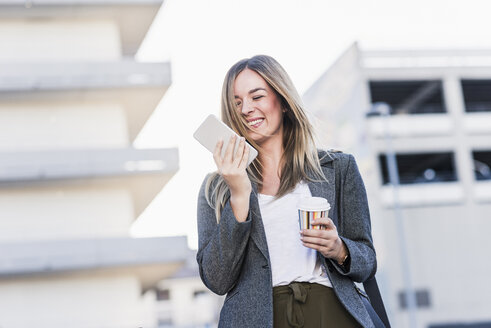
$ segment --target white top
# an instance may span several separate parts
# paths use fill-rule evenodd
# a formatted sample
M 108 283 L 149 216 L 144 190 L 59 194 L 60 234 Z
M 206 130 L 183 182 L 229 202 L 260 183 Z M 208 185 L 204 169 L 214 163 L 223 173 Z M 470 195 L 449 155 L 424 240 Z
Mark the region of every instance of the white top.
M 317 259 L 316 251 L 307 247 L 303 246 L 300 238 L 297 205 L 298 201 L 303 197 L 311 197 L 311 192 L 306 183 L 300 182 L 293 191 L 280 198 L 275 200 L 274 196 L 258 194 L 258 199 L 267 240 L 271 265 L 273 286 L 287 285 L 293 281 L 302 282 L 318 283 L 329 287 L 333 287 L 323 267 Z

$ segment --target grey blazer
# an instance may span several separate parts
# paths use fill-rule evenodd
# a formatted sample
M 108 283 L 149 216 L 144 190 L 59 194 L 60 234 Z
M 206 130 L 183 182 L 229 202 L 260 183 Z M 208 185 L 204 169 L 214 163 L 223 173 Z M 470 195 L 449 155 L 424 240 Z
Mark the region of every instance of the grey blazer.
M 273 327 L 273 314 L 272 275 L 267 242 L 257 197 L 257 187 L 253 185 L 253 191 L 250 197 L 250 207 L 247 221 L 240 223 L 235 219 L 229 201 L 225 205 L 218 225 L 214 212 L 205 199 L 206 178 L 200 190 L 198 202 L 198 223 L 199 245 L 197 260 L 202 281 L 212 291 L 220 295 L 227 294 L 220 314 L 219 327 Z M 353 156 L 341 153 L 328 153 L 319 151 L 321 166 L 328 182 L 312 182 L 308 184 L 312 195 L 326 198 L 332 206 L 328 215 L 334 222 L 342 239 L 348 248 L 351 260 L 349 271 L 344 271 L 336 262 L 317 254 L 326 269 L 336 295 L 344 306 L 363 327 L 374 327 L 361 299 L 363 293 L 352 282 L 362 282 L 373 276 L 376 270 L 376 258 L 371 235 L 371 228 L 369 212 L 364 184 Z M 336 195 L 336 177 L 335 170 L 340 170 L 340 177 L 338 195 Z

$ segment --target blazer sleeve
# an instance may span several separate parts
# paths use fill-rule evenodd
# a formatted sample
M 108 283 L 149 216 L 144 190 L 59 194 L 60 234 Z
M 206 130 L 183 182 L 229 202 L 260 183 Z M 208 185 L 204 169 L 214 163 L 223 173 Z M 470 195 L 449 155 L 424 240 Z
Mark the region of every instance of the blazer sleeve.
M 340 221 L 342 226 L 341 229 L 340 237 L 348 248 L 350 258 L 350 262 L 346 271 L 338 265 L 336 261 L 332 261 L 338 273 L 349 277 L 356 282 L 363 282 L 375 275 L 377 264 L 375 250 L 373 244 L 371 232 L 371 224 L 367 196 L 364 184 L 353 155 L 347 155 L 347 164 L 341 165 L 346 167 L 345 172 L 342 172 L 342 178 L 340 185 L 341 190 L 339 194 L 342 198 L 339 204 L 342 208 L 340 212 L 341 216 Z
M 251 223 L 250 212 L 245 222 L 238 222 L 234 215 L 229 200 L 226 204 L 221 213 L 221 220 L 217 223 L 215 211 L 208 203 L 205 197 L 205 189 L 208 176 L 204 181 L 201 187 L 198 198 L 197 216 L 198 226 L 198 245 L 197 260 L 199 267 L 200 276 L 203 282 L 210 290 L 219 295 L 223 295 L 229 292 L 234 286 L 239 277 L 251 229 Z

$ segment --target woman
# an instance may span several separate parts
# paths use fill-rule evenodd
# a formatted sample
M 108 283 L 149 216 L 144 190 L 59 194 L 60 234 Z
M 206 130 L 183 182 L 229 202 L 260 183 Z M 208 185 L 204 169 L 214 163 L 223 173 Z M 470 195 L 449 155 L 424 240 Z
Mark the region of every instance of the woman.
M 353 281 L 362 282 L 376 274 L 376 260 L 371 234 L 370 221 L 365 189 L 354 159 L 351 155 L 318 151 L 315 147 L 312 128 L 301 105 L 300 98 L 286 72 L 272 57 L 262 55 L 239 61 L 227 73 L 222 89 L 221 112 L 223 121 L 241 136 L 240 140 L 231 139 L 222 158 L 221 153 L 224 141 L 218 143 L 213 156 L 218 170 L 205 178 L 198 199 L 198 219 L 199 247 L 197 257 L 202 280 L 209 289 L 220 295 L 227 294 L 220 315 L 219 327 L 374 327 Z M 328 218 L 321 218 L 313 223 L 324 228 L 299 231 L 296 201 L 305 196 L 325 197 L 332 206 Z M 259 151 L 258 157 L 247 167 L 248 150 L 245 146 L 245 139 Z M 238 150 L 233 155 L 233 146 L 239 142 Z

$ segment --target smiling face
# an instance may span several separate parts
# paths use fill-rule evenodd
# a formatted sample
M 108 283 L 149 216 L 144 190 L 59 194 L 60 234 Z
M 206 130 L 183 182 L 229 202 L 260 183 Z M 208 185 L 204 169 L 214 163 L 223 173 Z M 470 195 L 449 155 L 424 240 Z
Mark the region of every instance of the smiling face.
M 281 146 L 283 131 L 283 112 L 280 99 L 276 93 L 259 74 L 252 70 L 248 69 L 244 69 L 237 77 L 234 82 L 234 96 L 236 106 L 248 123 L 249 131 L 248 137 L 255 141 L 259 145 L 263 145 L 267 142 L 278 142 Z

